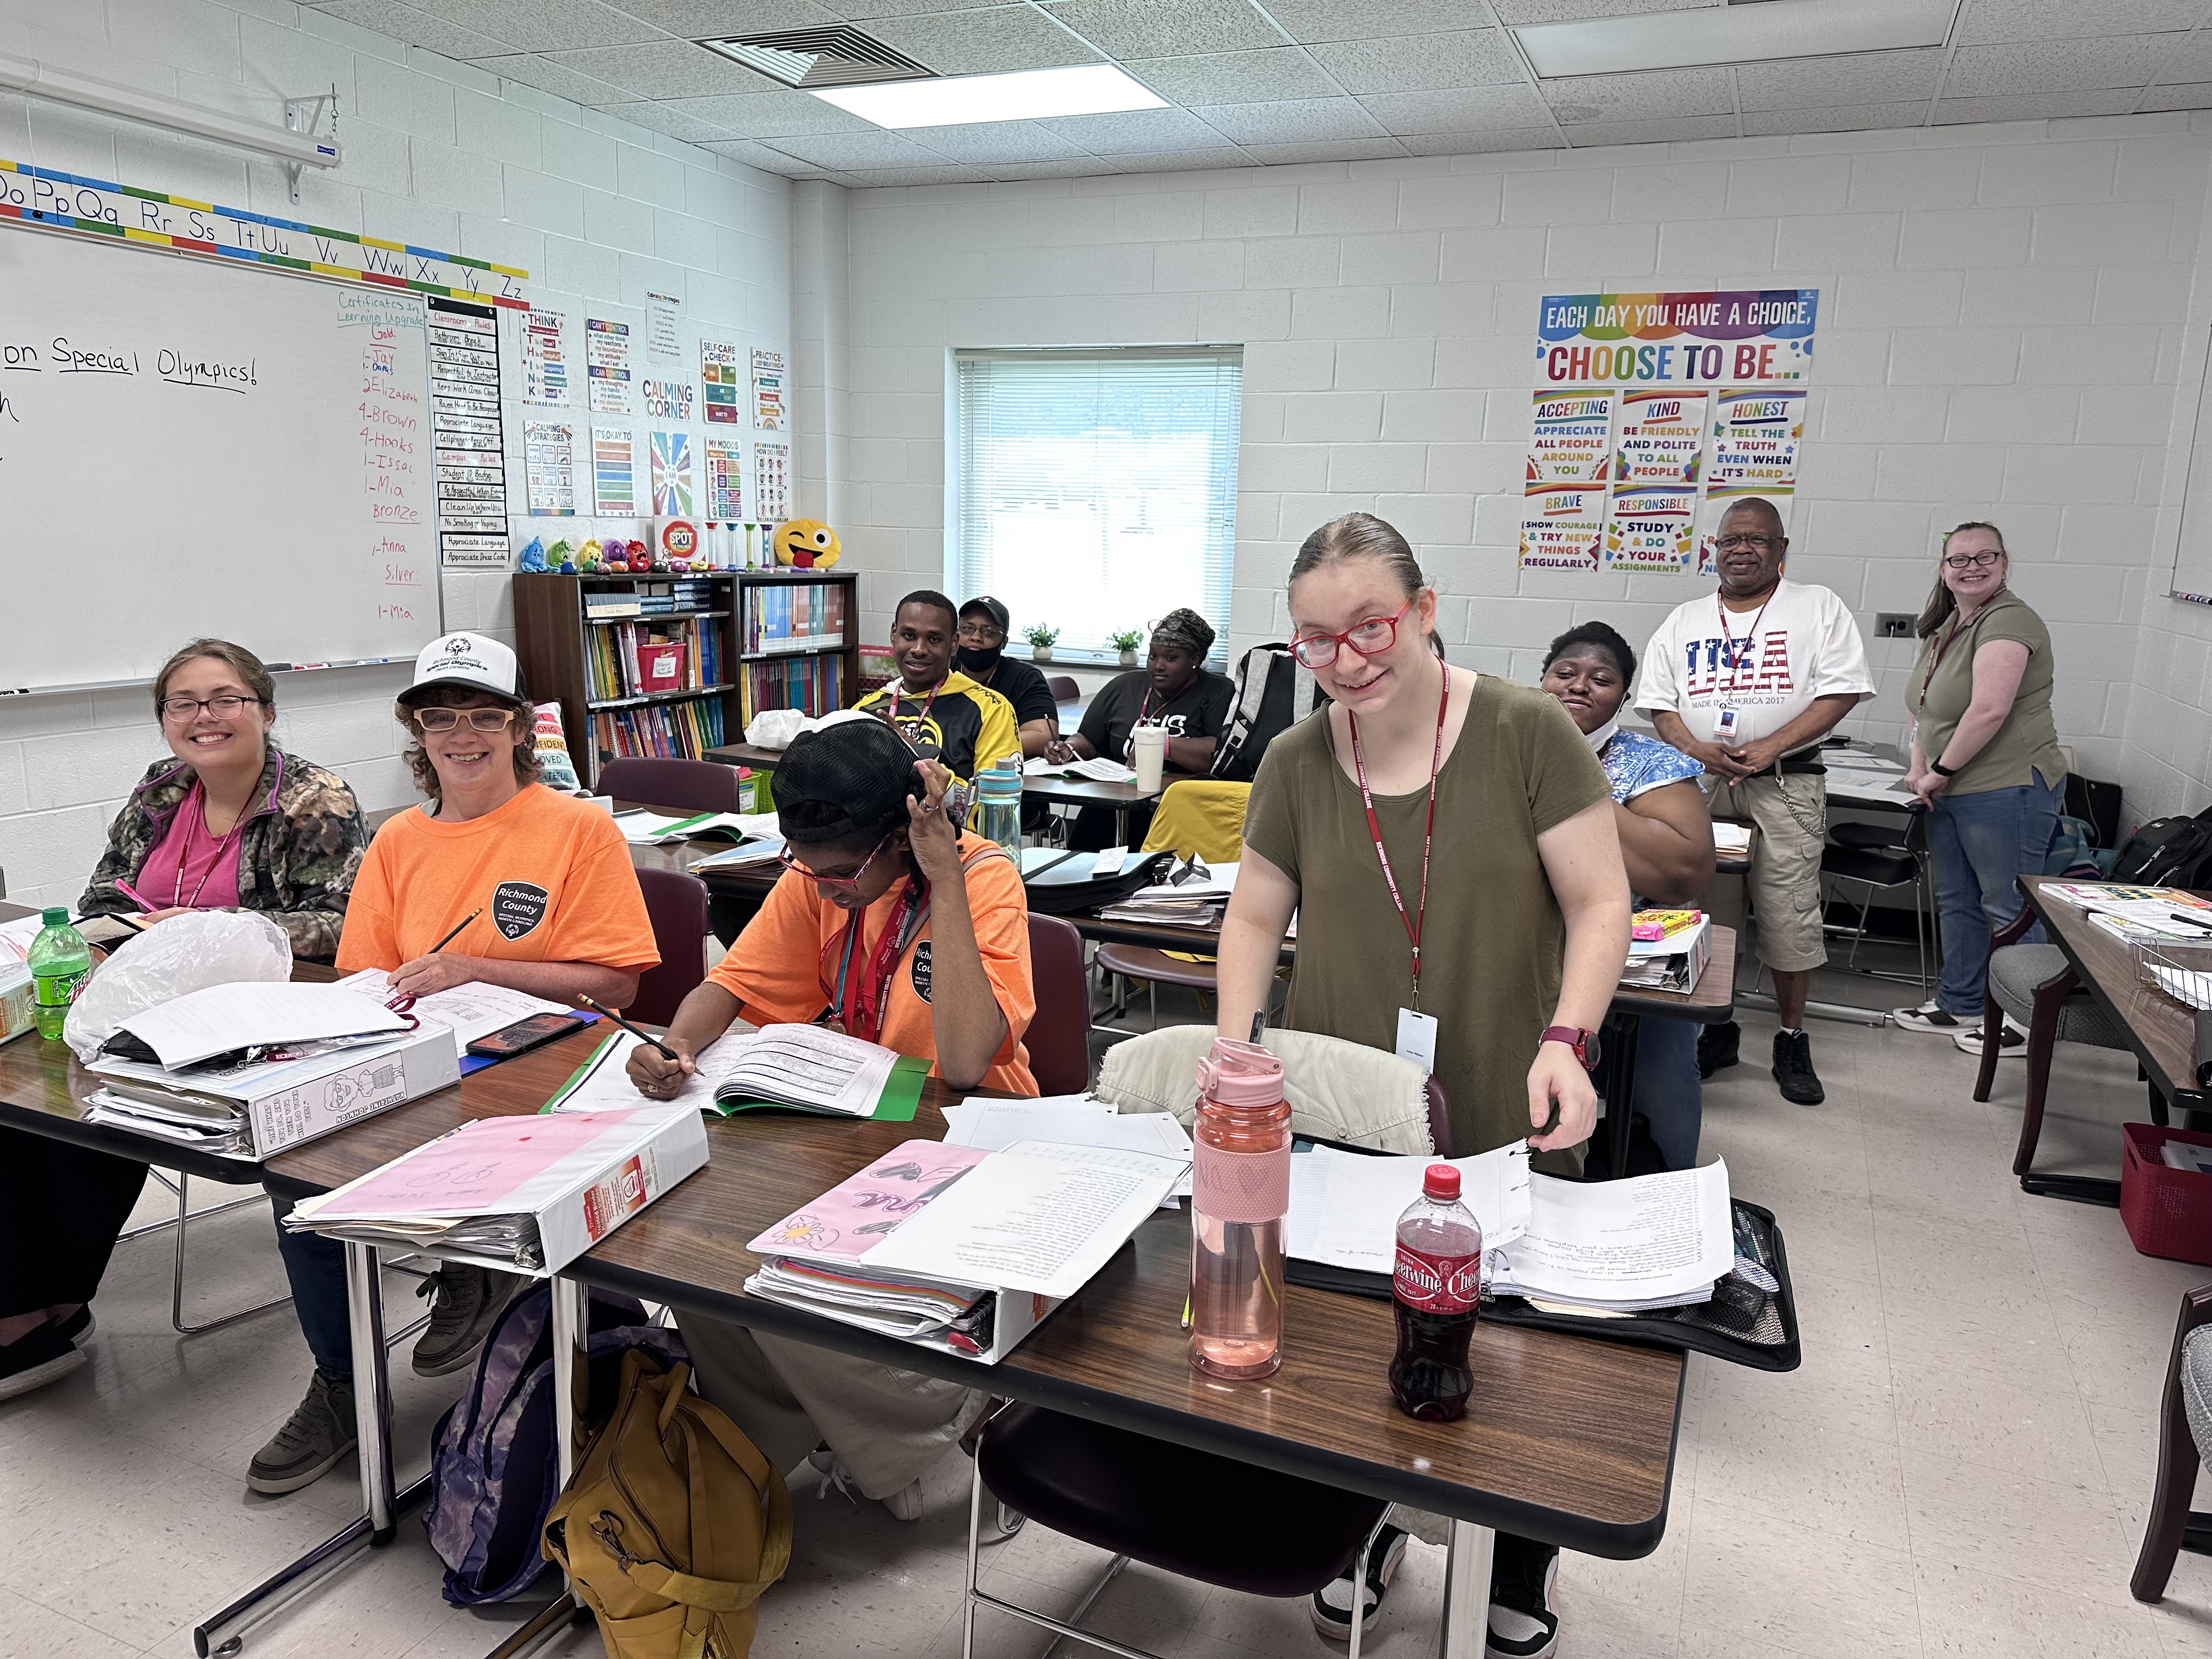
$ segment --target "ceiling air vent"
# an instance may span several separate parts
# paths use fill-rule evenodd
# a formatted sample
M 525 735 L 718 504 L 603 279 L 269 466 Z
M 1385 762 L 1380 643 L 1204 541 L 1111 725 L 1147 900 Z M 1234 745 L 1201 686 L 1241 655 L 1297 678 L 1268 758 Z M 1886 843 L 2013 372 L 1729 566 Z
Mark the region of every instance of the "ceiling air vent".
M 934 72 L 879 41 L 847 25 L 822 28 L 785 31 L 702 40 L 697 43 L 790 87 L 808 89 L 936 77 Z

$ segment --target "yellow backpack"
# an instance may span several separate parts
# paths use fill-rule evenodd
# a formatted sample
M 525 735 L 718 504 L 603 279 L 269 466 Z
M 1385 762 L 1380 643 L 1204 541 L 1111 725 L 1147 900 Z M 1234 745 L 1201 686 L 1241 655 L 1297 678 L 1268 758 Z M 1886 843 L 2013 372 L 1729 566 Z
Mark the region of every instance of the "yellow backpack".
M 664 1373 L 647 1351 L 633 1349 L 624 1354 L 617 1408 L 551 1510 L 541 1541 L 544 1557 L 558 1564 L 595 1616 L 609 1659 L 744 1659 L 756 1632 L 757 1600 L 788 1565 L 793 1522 L 784 1479 L 721 1411 L 686 1390 L 689 1366 L 680 1362 Z

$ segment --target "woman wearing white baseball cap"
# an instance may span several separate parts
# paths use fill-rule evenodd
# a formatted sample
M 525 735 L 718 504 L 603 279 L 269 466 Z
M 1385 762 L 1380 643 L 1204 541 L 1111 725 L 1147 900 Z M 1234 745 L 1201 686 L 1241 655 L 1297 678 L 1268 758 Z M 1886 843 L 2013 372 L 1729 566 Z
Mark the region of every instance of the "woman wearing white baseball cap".
M 659 961 L 627 845 L 606 811 L 540 784 L 530 703 L 512 649 L 477 633 L 453 633 L 426 646 L 395 712 L 415 741 L 406 756 L 426 801 L 382 824 L 362 859 L 337 954 L 339 970 L 384 969 L 396 994 L 419 997 L 472 981 L 499 985 L 568 1005 L 585 995 L 617 1009 L 635 998 L 641 973 Z M 316 1358 L 316 1374 L 299 1409 L 250 1465 L 248 1486 L 261 1492 L 289 1492 L 317 1480 L 352 1450 L 355 1437 L 343 1248 L 331 1240 L 279 1231 L 303 1332 Z M 413 1350 L 416 1373 L 434 1376 L 467 1365 L 520 1279 L 450 1264 L 427 1287 L 435 1298 L 429 1328 Z

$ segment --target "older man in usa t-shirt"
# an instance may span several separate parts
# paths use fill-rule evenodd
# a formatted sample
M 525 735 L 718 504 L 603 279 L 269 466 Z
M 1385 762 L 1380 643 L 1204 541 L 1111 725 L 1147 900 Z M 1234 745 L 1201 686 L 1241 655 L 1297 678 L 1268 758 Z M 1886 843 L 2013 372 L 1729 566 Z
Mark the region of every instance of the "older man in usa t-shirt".
M 1756 497 L 1737 501 L 1721 518 L 1716 544 L 1719 590 L 1680 605 L 1651 637 L 1635 707 L 1650 715 L 1661 738 L 1705 766 L 1712 813 L 1751 819 L 1760 830 L 1749 876 L 1761 958 L 1773 973 L 1781 1028 L 1774 1042 L 1773 1074 L 1785 1099 L 1812 1106 L 1825 1099 L 1802 1024 L 1812 972 L 1826 962 L 1820 885 L 1826 804 L 1819 743 L 1874 687 L 1857 627 L 1841 599 L 1826 587 L 1782 580 L 1789 544 L 1777 509 Z M 1701 1072 L 1707 1074 L 1735 1060 L 1738 1033 L 1734 1023 L 1712 1028 L 1700 1045 Z

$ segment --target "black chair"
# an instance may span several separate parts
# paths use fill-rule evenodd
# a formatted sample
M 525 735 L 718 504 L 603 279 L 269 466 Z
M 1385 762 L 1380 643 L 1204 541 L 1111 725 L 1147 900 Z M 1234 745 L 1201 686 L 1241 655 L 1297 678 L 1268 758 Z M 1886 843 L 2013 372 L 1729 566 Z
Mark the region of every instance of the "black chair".
M 1389 1503 L 1025 1403 L 1004 1408 L 985 1425 L 976 1450 L 971 1493 L 962 1659 L 974 1659 L 976 1609 L 987 1606 L 1077 1641 L 1108 1646 L 1076 1623 L 1131 1559 L 1233 1591 L 1283 1598 L 1308 1597 L 1350 1571 L 1356 1587 L 1365 1584 L 1370 1548 L 1389 1510 Z M 1053 1530 L 1113 1553 L 1109 1568 L 1065 1621 L 982 1591 L 977 1579 L 985 1489 L 1003 1505 Z M 1362 1633 L 1356 1616 L 1350 1630 L 1348 1659 L 1359 1659 Z M 1144 1651 L 1116 1642 L 1109 1650 L 1127 1656 Z M 1222 1523 L 1225 1504 L 1239 1516 L 1235 1524 Z
M 1911 888 L 1919 985 L 1929 985 L 1927 917 L 1932 909 L 1925 811 L 1910 811 L 1901 835 L 1878 825 L 1839 824 L 1832 833 L 1835 837 L 1824 849 L 1820 866 L 1823 875 L 1864 886 L 1856 925 L 1824 924 L 1824 931 L 1852 940 L 1844 968 L 1877 977 L 1904 980 L 1905 975 L 1857 968 L 1856 958 L 1861 944 L 1870 935 L 1868 922 L 1874 897 L 1878 891 Z M 1877 846 L 1864 845 L 1870 834 L 1886 836 L 1892 844 Z
M 2190 1506 L 2201 1460 L 2212 1455 L 2212 1284 L 2185 1292 L 2161 1401 L 2160 1460 L 2145 1534 L 2130 1588 L 2136 1601 L 2160 1602 L 2180 1550 L 2212 1557 L 2212 1512 L 2192 1511 Z

